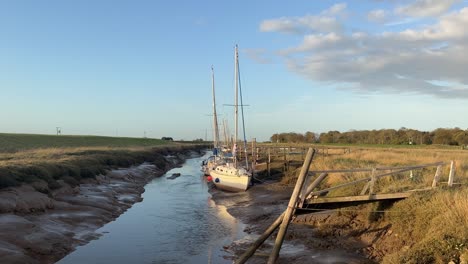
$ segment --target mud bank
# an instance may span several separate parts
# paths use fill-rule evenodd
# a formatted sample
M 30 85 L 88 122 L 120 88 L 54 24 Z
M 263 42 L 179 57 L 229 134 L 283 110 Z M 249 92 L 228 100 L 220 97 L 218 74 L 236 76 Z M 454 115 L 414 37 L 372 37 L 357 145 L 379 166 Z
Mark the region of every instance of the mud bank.
M 141 195 L 144 191 L 144 187 L 152 178 L 161 176 L 170 169 L 179 166 L 186 159 L 200 155 L 200 151 L 188 149 L 164 156 L 165 162 L 163 166 L 147 163 L 123 169 L 118 169 L 110 171 L 104 175 L 100 175 L 93 179 L 87 179 L 78 186 L 72 187 L 61 181 L 62 187 L 47 194 L 36 191 L 39 186 L 23 185 L 19 187 L 4 189 L 0 191 L 0 257 L 1 263 L 53 263 L 59 260 L 72 251 L 76 246 L 85 244 L 99 236 L 94 230 L 115 219 L 135 203 L 142 200 Z
M 333 218 L 332 214 L 316 214 L 297 217 L 289 227 L 280 254 L 279 263 L 297 264 L 304 263 L 377 263 L 365 257 L 364 250 L 369 246 L 362 241 L 351 236 L 337 234 L 333 235 L 329 234 L 325 235 L 317 230 L 316 226 Z M 226 247 L 228 252 L 235 256 L 241 255 L 252 243 L 262 233 L 267 229 L 286 208 L 289 201 L 292 189 L 275 182 L 268 182 L 252 186 L 247 192 L 237 193 L 228 193 L 214 189 L 210 190 L 216 203 L 226 206 L 230 214 L 239 219 L 248 227 L 244 230 L 249 236 Z M 275 232 L 257 251 L 247 263 L 266 263 L 274 244 Z

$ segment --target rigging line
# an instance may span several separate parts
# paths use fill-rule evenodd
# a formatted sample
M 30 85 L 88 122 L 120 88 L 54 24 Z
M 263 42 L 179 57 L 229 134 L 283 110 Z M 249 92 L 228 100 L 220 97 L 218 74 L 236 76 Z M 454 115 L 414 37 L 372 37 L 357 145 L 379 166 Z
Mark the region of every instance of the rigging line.
M 242 122 L 244 141 L 244 147 L 246 158 L 246 168 L 250 167 L 249 166 L 248 164 L 247 153 L 247 143 L 245 129 L 244 113 L 243 108 L 243 100 L 241 84 L 241 80 L 239 63 L 238 56 L 237 59 L 237 68 L 239 89 L 240 97 L 240 101 Z

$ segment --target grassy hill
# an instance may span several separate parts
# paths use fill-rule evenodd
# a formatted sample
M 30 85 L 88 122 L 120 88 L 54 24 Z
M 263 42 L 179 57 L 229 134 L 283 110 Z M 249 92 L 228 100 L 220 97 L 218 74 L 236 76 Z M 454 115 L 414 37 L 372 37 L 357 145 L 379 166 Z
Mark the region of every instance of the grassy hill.
M 25 150 L 49 148 L 65 148 L 88 147 L 145 147 L 174 144 L 172 142 L 164 141 L 159 139 L 141 138 L 118 137 L 90 136 L 47 135 L 29 134 L 12 134 L 0 133 L 0 152 L 13 152 Z

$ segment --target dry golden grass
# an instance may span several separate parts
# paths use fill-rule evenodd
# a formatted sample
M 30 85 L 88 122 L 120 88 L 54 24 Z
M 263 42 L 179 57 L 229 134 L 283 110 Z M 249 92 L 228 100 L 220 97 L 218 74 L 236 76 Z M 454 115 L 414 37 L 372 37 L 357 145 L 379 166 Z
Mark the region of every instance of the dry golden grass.
M 375 220 L 381 226 L 391 225 L 392 232 L 399 237 L 391 241 L 393 251 L 384 257 L 382 263 L 447 263 L 452 260 L 457 264 L 468 251 L 468 151 L 459 149 L 441 148 L 351 148 L 351 153 L 345 153 L 335 149 L 333 154 L 316 156 L 310 168 L 312 170 L 321 170 L 367 168 L 383 166 L 397 167 L 444 162 L 442 174 L 437 189 L 426 192 L 418 193 L 405 200 L 395 203 L 382 217 Z M 437 167 L 413 170 L 413 178 L 409 177 L 409 172 L 404 172 L 392 177 L 384 177 L 378 180 L 376 188 L 378 193 L 395 192 L 417 188 L 430 187 Z M 370 177 L 370 172 L 358 173 L 332 173 L 327 177 L 327 181 L 322 184 L 319 189 L 325 188 L 349 181 Z M 365 183 L 332 191 L 326 196 L 358 195 Z M 447 188 L 450 161 L 455 161 L 455 185 L 451 188 Z M 294 173 L 286 173 L 281 183 L 293 185 L 300 169 L 296 168 Z M 369 214 L 369 210 L 364 210 L 359 214 Z M 372 209 L 372 204 L 367 206 Z M 379 239 L 374 243 L 380 243 Z
M 161 146 L 151 147 L 143 146 L 133 147 L 129 146 L 121 147 L 99 147 L 95 146 L 85 147 L 43 148 L 27 150 L 9 153 L 4 152 L 0 154 L 0 189 L 13 186 L 17 186 L 24 183 L 32 183 L 38 181 L 45 181 L 51 190 L 60 187 L 59 180 L 63 180 L 71 185 L 77 185 L 82 179 L 89 178 L 94 178 L 95 176 L 106 172 L 106 170 L 118 167 L 126 167 L 131 165 L 149 161 L 154 163 L 162 168 L 165 166 L 163 155 L 167 154 L 169 150 L 174 151 L 181 150 L 185 148 L 202 148 L 191 144 L 181 145 L 177 145 L 173 144 L 172 146 Z
M 25 150 L 25 151 L 9 153 L 0 153 L 0 167 L 3 167 L 13 165 L 24 165 L 33 164 L 39 162 L 61 162 L 66 161 L 75 160 L 86 154 L 91 154 L 102 153 L 119 150 L 131 151 L 141 151 L 151 149 L 147 147 L 123 147 L 119 148 L 111 147 L 77 147 L 75 148 L 70 147 L 66 148 L 48 148 Z
M 455 183 L 468 184 L 468 151 L 456 149 L 436 148 L 419 149 L 411 148 L 350 148 L 350 153 L 345 153 L 341 150 L 339 151 L 335 149 L 335 154 L 327 153 L 329 155 L 317 154 L 310 168 L 312 170 L 354 169 L 359 168 L 388 167 L 401 167 L 415 165 L 430 164 L 438 162 L 444 162 L 442 173 L 439 185 L 447 182 L 450 169 L 450 162 L 455 160 Z M 376 191 L 391 192 L 400 191 L 419 188 L 430 187 L 437 167 L 433 166 L 428 168 L 414 170 L 411 172 L 405 172 L 397 175 L 384 177 L 378 180 L 376 187 Z M 348 182 L 359 179 L 370 177 L 371 172 L 359 172 L 357 173 L 330 173 L 322 187 L 330 187 L 344 182 Z M 356 195 L 363 188 L 364 183 L 341 190 L 342 189 L 338 189 L 330 193 L 331 196 L 348 195 Z M 286 177 L 282 183 L 294 183 L 295 179 L 289 179 Z M 297 176 L 298 170 L 293 175 Z M 414 176 L 410 178 L 410 173 Z
M 391 210 L 386 216 L 386 221 L 390 222 L 394 231 L 399 235 L 400 248 L 407 247 L 406 251 L 398 251 L 388 255 L 383 259 L 383 263 L 447 263 L 452 260 L 458 263 L 459 257 L 468 251 L 468 189 L 464 188 L 451 189 L 439 190 L 431 193 L 418 195 L 395 204 Z

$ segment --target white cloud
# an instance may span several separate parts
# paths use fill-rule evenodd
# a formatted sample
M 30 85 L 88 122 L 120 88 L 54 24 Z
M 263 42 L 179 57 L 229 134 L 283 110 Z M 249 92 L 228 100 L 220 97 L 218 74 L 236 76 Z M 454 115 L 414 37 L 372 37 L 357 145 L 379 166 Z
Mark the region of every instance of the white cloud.
M 455 2 L 459 2 L 459 0 L 417 0 L 410 4 L 405 6 L 401 6 L 396 9 L 396 13 L 399 14 L 416 17 L 423 17 L 436 16 L 441 14 L 447 11 Z
M 347 8 L 347 4 L 345 3 L 338 3 L 336 4 L 335 4 L 329 8 L 321 12 L 322 15 L 334 16 L 342 14 L 346 9 Z
M 300 17 L 283 17 L 275 19 L 268 19 L 261 22 L 260 27 L 260 31 L 265 32 L 299 33 L 309 32 L 308 31 L 320 32 L 341 31 L 342 26 L 336 16 L 343 14 L 346 8 L 345 2 L 340 4 L 336 4 L 327 9 L 323 11 L 318 15 L 308 15 Z
M 241 51 L 244 51 L 249 58 L 258 63 L 263 64 L 268 64 L 272 63 L 272 61 L 269 56 L 266 56 L 267 52 L 267 50 L 263 49 L 244 49 Z
M 345 31 L 336 31 L 305 34 L 302 42 L 292 47 L 284 48 L 280 53 L 289 69 L 312 80 L 336 84 L 345 89 L 363 92 L 378 92 L 393 93 L 426 94 L 444 98 L 468 98 L 468 76 L 465 72 L 468 67 L 468 36 L 468 7 L 439 17 L 437 22 L 431 25 L 421 26 L 396 32 L 369 33 L 356 31 L 349 33 Z M 442 81 L 445 85 L 437 85 L 436 80 Z
M 369 12 L 367 17 L 369 21 L 380 23 L 382 23 L 386 21 L 387 19 L 387 13 L 385 10 L 381 9 L 376 9 L 378 10 L 373 10 Z

